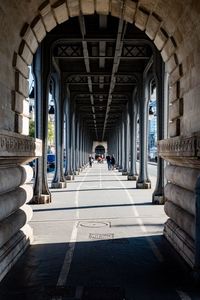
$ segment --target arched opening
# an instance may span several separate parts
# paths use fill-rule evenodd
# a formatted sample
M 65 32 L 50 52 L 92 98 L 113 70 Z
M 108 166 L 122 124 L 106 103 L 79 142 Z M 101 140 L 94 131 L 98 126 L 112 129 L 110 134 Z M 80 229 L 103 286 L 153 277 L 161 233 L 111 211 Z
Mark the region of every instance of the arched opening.
M 152 6 L 141 1 L 91 1 L 78 2 L 66 1 L 59 1 L 52 5 L 46 1 L 39 7 L 39 14 L 30 25 L 26 24 L 21 32 L 21 43 L 18 51 L 14 56 L 15 84 L 13 112 L 15 119 L 12 125 L 16 133 L 27 134 L 28 118 L 24 109 L 24 100 L 27 96 L 27 66 L 31 64 L 34 55 L 35 72 L 37 72 L 37 89 L 38 108 L 37 114 L 40 118 L 37 129 L 37 137 L 43 141 L 42 156 L 38 161 L 35 183 L 35 193 L 34 202 L 39 203 L 48 203 L 52 201 L 46 177 L 48 89 L 49 89 L 50 73 L 56 74 L 57 86 L 57 101 L 55 105 L 57 110 L 56 135 L 56 170 L 51 187 L 61 188 L 66 187 L 66 178 L 71 179 L 87 164 L 88 154 L 92 152 L 93 140 L 107 141 L 109 151 L 116 157 L 117 167 L 130 180 L 137 180 L 137 188 L 151 188 L 151 183 L 148 176 L 147 163 L 148 149 L 147 139 L 148 107 L 148 96 L 149 91 L 144 83 L 154 78 L 156 87 L 158 123 L 158 146 L 161 156 L 174 165 L 167 168 L 167 179 L 173 186 L 168 184 L 166 190 L 167 200 L 166 211 L 170 219 L 165 228 L 165 235 L 193 268 L 197 263 L 198 254 L 197 231 L 194 227 L 197 218 L 194 213 L 190 211 L 184 201 L 180 202 L 178 197 L 174 197 L 172 191 L 181 191 L 183 195 L 185 189 L 196 195 L 193 183 L 185 184 L 184 177 L 186 173 L 195 174 L 192 182 L 196 182 L 199 173 L 191 170 L 199 167 L 193 162 L 197 157 L 198 139 L 196 135 L 185 140 L 181 138 L 199 129 L 198 120 L 199 109 L 193 109 L 191 114 L 193 121 L 189 122 L 184 112 L 183 107 L 187 108 L 189 101 L 187 86 L 188 78 L 185 74 L 185 61 L 189 56 L 190 52 L 182 55 L 181 41 L 182 39 L 173 19 L 179 18 L 183 12 L 184 17 L 180 22 L 184 28 L 182 21 L 190 7 L 193 12 L 194 4 L 185 7 L 174 4 L 174 13 L 169 22 L 162 12 L 168 7 L 158 5 Z M 164 163 L 160 156 L 158 160 L 158 179 L 153 196 L 153 203 L 161 203 L 163 199 L 164 177 L 163 178 Z M 172 139 L 164 141 L 159 141 L 167 138 L 164 125 L 166 105 L 164 94 L 164 80 L 169 74 L 170 100 L 169 114 L 170 118 L 169 135 Z M 140 162 L 139 175 L 136 166 L 136 158 L 137 154 L 136 139 L 138 113 L 139 111 L 140 149 Z M 181 244 L 183 234 L 185 240 L 190 241 L 191 247 L 187 248 L 187 243 Z M 66 165 L 63 171 L 64 151 L 64 141 L 66 152 Z M 185 145 L 194 145 L 191 151 L 184 150 Z M 67 138 L 63 139 L 64 117 L 67 130 L 64 131 Z M 184 225 L 183 219 L 188 221 L 191 226 Z M 163 59 L 168 75 L 164 74 Z M 182 208 L 177 212 L 176 207 Z M 61 90 L 60 85 L 66 87 Z M 9 128 L 5 120 L 4 125 Z M 194 98 L 194 107 L 197 102 Z M 189 248 L 196 249 L 190 252 Z M 198 47 L 194 50 L 198 53 Z M 194 86 L 190 89 L 194 92 Z M 181 180 L 179 174 L 183 174 Z M 190 69 L 192 74 L 192 63 Z
M 95 152 L 95 159 L 99 158 L 97 157 L 105 158 L 105 147 L 102 145 L 98 145 L 97 147 L 96 145 Z
M 134 144 L 129 142 L 129 135 L 134 136 L 134 130 L 136 116 L 139 111 L 140 129 L 140 163 L 139 178 L 137 188 L 150 188 L 151 184 L 148 174 L 147 163 L 147 132 L 149 93 L 150 81 L 154 75 L 162 82 L 162 74 L 160 70 L 156 70 L 155 65 L 159 69 L 162 63 L 159 53 L 148 37 L 133 25 L 127 23 L 122 19 L 101 15 L 93 15 L 91 16 L 81 16 L 73 18 L 51 30 L 42 42 L 34 58 L 34 63 L 38 78 L 37 84 L 38 103 L 38 117 L 42 115 L 42 126 L 38 123 L 38 138 L 42 138 L 44 145 L 43 155 L 38 164 L 38 169 L 35 182 L 35 199 L 38 199 L 38 187 L 41 187 L 40 194 L 45 203 L 51 201 L 46 174 L 46 133 L 47 119 L 45 115 L 48 108 L 48 98 L 51 74 L 53 74 L 56 84 L 54 88 L 54 95 L 56 106 L 55 110 L 57 121 L 56 138 L 56 154 L 57 162 L 55 175 L 52 182 L 52 187 L 61 188 L 65 182 L 62 160 L 63 155 L 62 151 L 63 143 L 61 139 L 63 135 L 62 129 L 63 107 L 67 107 L 67 115 L 68 123 L 66 136 L 68 140 L 65 148 L 68 153 L 68 161 L 65 173 L 68 179 L 72 179 L 80 167 L 86 163 L 88 155 L 91 151 L 91 145 L 94 140 L 108 141 L 108 149 L 121 163 L 121 170 L 123 175 L 130 175 L 129 179 L 138 173 L 134 168 L 135 160 L 131 161 L 131 171 L 129 165 L 130 157 L 135 157 Z M 82 163 L 79 156 L 75 150 L 80 144 L 80 138 L 77 133 L 80 129 L 80 123 L 84 127 L 83 138 L 83 152 Z M 116 137 L 120 133 L 121 141 L 117 141 Z M 101 37 L 106 32 L 109 38 Z M 163 169 L 159 180 L 163 179 Z M 43 70 L 44 78 L 41 77 L 41 70 Z M 159 103 L 163 102 L 161 94 Z M 66 86 L 62 91 L 61 84 Z M 37 176 L 42 173 L 43 178 Z M 99 29 L 99 34 L 94 35 Z M 64 33 L 68 38 L 63 38 Z M 43 81 L 43 87 L 39 83 Z M 45 183 L 41 186 L 41 180 Z M 162 104 L 159 109 L 162 110 Z

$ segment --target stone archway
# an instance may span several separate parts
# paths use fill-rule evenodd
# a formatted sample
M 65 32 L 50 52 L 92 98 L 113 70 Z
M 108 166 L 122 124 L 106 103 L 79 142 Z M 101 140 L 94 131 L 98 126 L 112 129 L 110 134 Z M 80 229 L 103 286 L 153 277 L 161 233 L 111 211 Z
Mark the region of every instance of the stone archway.
M 32 62 L 33 56 L 36 51 L 39 44 L 44 38 L 46 34 L 58 25 L 68 20 L 69 17 L 77 16 L 81 14 L 86 15 L 95 13 L 108 15 L 110 12 L 113 17 L 123 18 L 126 21 L 132 23 L 141 30 L 145 32 L 149 38 L 153 41 L 156 47 L 160 52 L 165 63 L 167 71 L 170 75 L 170 100 L 174 109 L 179 111 L 171 116 L 172 122 L 170 123 L 169 132 L 170 137 L 180 136 L 180 122 L 183 112 L 180 107 L 182 106 L 182 99 L 180 99 L 180 79 L 183 74 L 183 68 L 182 64 L 179 60 L 180 55 L 177 51 L 180 38 L 175 30 L 175 24 L 169 24 L 164 22 L 164 16 L 161 10 L 166 8 L 163 2 L 163 7 L 158 6 L 152 9 L 153 4 L 142 3 L 143 1 L 134 2 L 129 0 L 123 1 L 104 1 L 84 0 L 79 3 L 79 1 L 72 1 L 68 0 L 67 2 L 63 1 L 57 1 L 52 5 L 47 1 L 43 2 L 38 9 L 39 13 L 30 24 L 26 23 L 21 30 L 21 42 L 18 51 L 14 53 L 13 63 L 15 70 L 15 92 L 14 90 L 15 100 L 14 108 L 15 114 L 15 131 L 22 134 L 28 134 L 28 123 L 26 99 L 28 95 L 27 91 L 28 87 L 27 81 L 28 77 L 28 67 Z M 173 11 L 174 18 L 179 17 L 184 9 L 180 3 Z M 171 22 L 175 21 L 172 18 Z
M 26 99 L 28 95 L 28 67 L 32 62 L 33 56 L 44 37 L 49 32 L 59 24 L 66 21 L 70 17 L 98 13 L 121 18 L 130 23 L 134 23 L 136 27 L 145 32 L 161 53 L 167 71 L 169 75 L 170 91 L 169 99 L 170 103 L 170 115 L 169 136 L 173 138 L 158 143 L 161 156 L 176 166 L 167 168 L 167 179 L 173 184 L 174 194 L 179 191 L 183 196 L 185 188 L 191 192 L 189 199 L 193 199 L 196 195 L 194 182 L 196 182 L 199 175 L 198 167 L 199 145 L 199 134 L 192 134 L 200 129 L 199 119 L 200 105 L 198 104 L 199 86 L 198 72 L 199 68 L 199 41 L 199 21 L 200 9 L 198 1 L 193 0 L 186 4 L 178 0 L 165 2 L 161 0 L 149 1 L 141 0 L 137 1 L 97 0 L 84 0 L 80 1 L 69 0 L 65 1 L 44 1 L 38 9 L 37 4 L 28 4 L 22 1 L 18 7 L 13 9 L 18 9 L 19 15 L 15 15 L 16 25 L 12 26 L 7 38 L 10 42 L 9 55 L 9 62 L 14 51 L 13 64 L 14 69 L 9 67 L 10 82 L 5 74 L 1 74 L 2 91 L 1 128 L 15 133 L 9 135 L 5 132 L 1 133 L 1 157 L 10 156 L 12 160 L 17 151 L 12 151 L 14 145 L 19 151 L 24 150 L 23 155 L 26 159 L 16 159 L 17 164 L 22 163 L 35 155 L 33 141 L 23 136 L 28 134 L 28 104 Z M 194 254 L 199 253 L 198 244 L 194 245 L 197 230 L 195 221 L 199 215 L 193 216 L 190 210 L 192 222 L 186 223 L 187 215 L 180 213 L 180 218 L 177 219 L 178 212 L 173 205 L 178 206 L 176 200 L 182 203 L 179 210 L 187 211 L 185 201 L 181 202 L 171 194 L 173 188 L 168 186 L 166 190 L 166 194 L 169 201 L 166 207 L 166 211 L 171 217 L 171 221 L 165 228 L 165 234 L 172 243 L 192 266 L 196 266 Z M 11 6 L 10 12 L 7 8 L 7 17 L 12 16 L 13 11 Z M 6 20 L 2 18 L 2 32 L 6 26 Z M 13 89 L 13 103 L 11 100 L 10 93 Z M 191 180 L 186 183 L 185 179 L 189 176 Z M 188 240 L 191 247 L 185 247 Z M 26 22 L 21 31 L 22 22 Z M 11 80 L 13 69 L 15 75 Z M 185 238 L 180 239 L 183 232 Z M 188 227 L 192 228 L 188 234 Z M 27 20 L 32 20 L 29 24 Z M 14 42 L 12 47 L 12 37 Z M 194 251 L 189 250 L 194 247 Z
M 98 156 L 99 155 L 105 155 L 105 149 L 103 145 L 98 145 L 97 147 L 96 145 L 95 152 Z
M 96 148 L 100 147 L 103 151 L 104 148 L 104 153 L 106 156 L 107 152 L 107 142 L 101 142 L 95 141 L 94 143 L 93 141 L 92 153 L 95 158 L 95 154 L 98 152 L 96 152 Z M 103 154 L 102 152 L 101 154 Z

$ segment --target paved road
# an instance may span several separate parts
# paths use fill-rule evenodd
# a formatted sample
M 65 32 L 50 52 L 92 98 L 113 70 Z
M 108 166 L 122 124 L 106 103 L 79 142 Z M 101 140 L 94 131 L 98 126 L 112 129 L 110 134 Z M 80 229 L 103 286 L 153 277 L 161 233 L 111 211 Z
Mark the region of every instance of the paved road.
M 155 163 L 148 163 L 148 172 L 150 177 L 156 177 L 157 175 L 157 164 Z M 137 164 L 137 169 L 139 172 L 139 164 L 137 161 L 136 166 Z
M 90 300 L 179 300 L 200 299 L 200 293 L 191 283 L 188 275 L 189 271 L 169 245 L 162 235 L 163 225 L 166 219 L 162 206 L 151 205 L 151 196 L 152 190 L 136 190 L 134 182 L 129 181 L 117 171 L 108 171 L 105 164 L 94 164 L 92 168 L 85 169 L 73 182 L 69 182 L 66 190 L 53 190 L 53 203 L 46 205 L 33 205 L 34 216 L 31 222 L 35 235 L 35 242 L 5 279 L 0 286 L 0 300 L 17 299 L 38 300 L 42 299 L 51 300 L 73 300 L 77 299 Z M 152 177 L 154 183 L 156 178 Z

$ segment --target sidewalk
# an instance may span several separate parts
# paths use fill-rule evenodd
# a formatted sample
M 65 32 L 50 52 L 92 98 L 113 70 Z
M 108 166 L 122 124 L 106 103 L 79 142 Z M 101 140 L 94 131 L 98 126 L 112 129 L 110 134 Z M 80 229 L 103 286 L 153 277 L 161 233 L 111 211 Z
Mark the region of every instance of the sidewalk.
M 192 296 L 199 297 L 194 299 L 200 299 L 199 292 L 191 286 L 187 276 L 188 269 L 183 263 L 181 259 L 177 259 L 177 255 L 162 235 L 163 225 L 167 218 L 162 206 L 156 206 L 151 204 L 151 194 L 153 190 L 135 190 L 135 182 L 129 181 L 117 171 L 108 171 L 106 164 L 94 164 L 92 168 L 87 168 L 69 184 L 66 190 L 52 190 L 52 203 L 45 205 L 33 205 L 34 215 L 30 223 L 34 230 L 35 240 L 33 244 L 0 285 L 0 300 L 20 299 L 37 300 L 43 299 L 50 300 L 56 299 L 109 300 L 143 300 L 192 299 Z M 152 180 L 155 185 L 156 178 L 152 176 Z M 190 298 L 182 298 L 183 294 Z

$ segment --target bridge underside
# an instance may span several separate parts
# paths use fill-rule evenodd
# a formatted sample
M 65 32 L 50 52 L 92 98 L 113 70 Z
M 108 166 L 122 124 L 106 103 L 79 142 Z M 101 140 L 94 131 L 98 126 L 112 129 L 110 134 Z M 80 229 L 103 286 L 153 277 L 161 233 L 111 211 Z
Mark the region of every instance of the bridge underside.
M 157 174 L 156 183 L 152 192 L 152 204 L 163 204 L 168 219 L 164 227 L 164 235 L 195 272 L 199 273 L 200 261 L 199 222 L 200 218 L 199 203 L 200 174 L 199 153 L 200 108 L 199 101 L 199 45 L 200 9 L 198 0 L 188 1 L 187 5 L 178 0 L 167 2 L 161 0 L 149 1 L 112 0 L 100 1 L 89 0 L 45 1 L 32 1 L 32 3 L 22 0 L 20 4 L 0 3 L 2 18 L 0 51 L 2 52 L 0 78 L 1 94 L 0 125 L 0 250 L 2 254 L 0 260 L 0 278 L 2 279 L 32 241 L 33 235 L 32 230 L 28 223 L 32 217 L 32 208 L 26 203 L 39 204 L 48 204 L 52 202 L 50 187 L 60 189 L 67 188 L 67 180 L 71 180 L 83 170 L 88 163 L 89 155 L 93 154 L 93 144 L 106 145 L 105 156 L 114 155 L 116 168 L 138 189 L 148 189 L 152 188 L 147 166 L 147 141 L 149 117 L 149 102 L 152 91 L 156 89 L 156 108 L 158 149 Z M 53 97 L 55 116 L 55 142 L 56 156 L 54 176 L 49 186 L 47 175 L 47 167 L 49 92 Z M 32 66 L 34 81 L 35 130 L 35 139 L 29 136 L 29 66 Z M 29 183 L 33 175 L 31 168 L 25 164 L 36 158 L 33 189 Z M 139 133 L 139 149 L 137 149 L 137 133 Z M 139 171 L 136 165 L 139 150 Z M 168 164 L 165 168 L 165 160 Z

